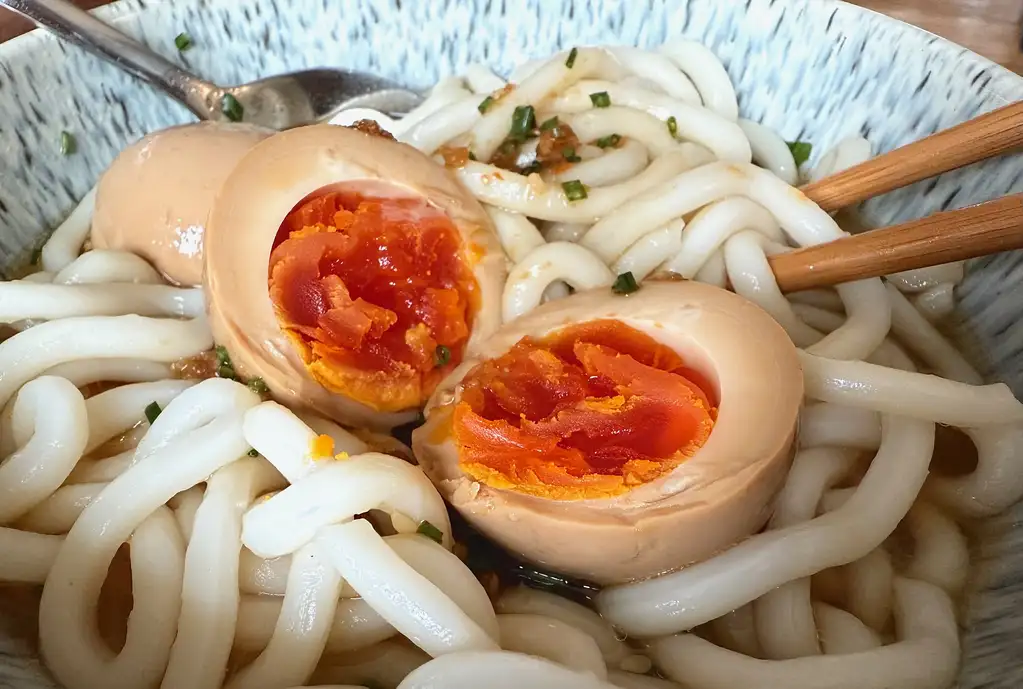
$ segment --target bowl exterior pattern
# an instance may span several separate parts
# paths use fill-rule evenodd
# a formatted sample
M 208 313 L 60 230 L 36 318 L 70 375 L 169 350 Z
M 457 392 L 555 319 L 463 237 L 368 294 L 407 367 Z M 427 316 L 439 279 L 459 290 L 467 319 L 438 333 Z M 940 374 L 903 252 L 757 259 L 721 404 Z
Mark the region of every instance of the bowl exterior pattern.
M 506 74 L 519 62 L 577 44 L 655 45 L 681 35 L 707 43 L 723 60 L 739 92 L 742 115 L 771 126 L 787 139 L 812 141 L 816 155 L 847 135 L 862 133 L 880 153 L 1023 97 L 1022 78 L 942 39 L 866 10 L 828 0 L 433 0 L 424 3 L 395 0 L 124 0 L 97 13 L 168 57 L 225 85 L 305 67 L 340 66 L 372 71 L 420 88 L 478 61 Z M 0 46 L 0 268 L 9 271 L 23 263 L 123 147 L 147 132 L 192 119 L 186 110 L 92 56 L 35 32 Z M 970 627 L 965 636 L 961 689 L 1018 689 L 1023 681 L 1023 542 L 1018 523 L 1023 513 L 1019 508 L 978 528 L 975 575 L 967 602 Z M 1017 253 L 975 262 L 959 292 L 959 308 L 952 325 L 961 344 L 989 379 L 1006 381 L 1023 397 L 1023 261 Z M 1016 156 L 988 162 L 872 200 L 864 210 L 873 223 L 890 223 L 1023 190 L 1023 158 Z M 0 596 L 0 688 L 54 687 L 37 660 L 31 595 Z M 75 134 L 79 151 L 63 157 L 58 149 L 62 130 Z M 173 38 L 186 30 L 196 47 L 178 54 Z

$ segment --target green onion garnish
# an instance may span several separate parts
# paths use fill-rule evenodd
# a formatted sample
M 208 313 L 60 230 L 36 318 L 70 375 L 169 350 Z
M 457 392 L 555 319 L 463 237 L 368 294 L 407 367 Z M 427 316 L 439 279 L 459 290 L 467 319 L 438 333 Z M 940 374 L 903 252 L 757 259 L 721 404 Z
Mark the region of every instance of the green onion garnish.
M 793 156 L 796 166 L 799 167 L 809 159 L 812 152 L 812 143 L 801 141 L 795 141 L 793 142 L 786 142 Z
M 481 114 L 485 113 L 493 104 L 495 100 L 492 96 L 488 96 L 478 105 L 478 109 Z
M 449 348 L 442 345 L 437 345 L 435 352 L 435 366 L 440 367 L 447 365 L 451 358 L 451 353 Z
M 235 371 L 226 347 L 218 345 L 215 350 L 217 365 L 216 375 L 219 377 L 233 380 L 238 377 Z
M 227 93 L 221 98 L 221 111 L 231 122 L 238 122 L 242 120 L 244 113 L 244 108 L 234 95 Z
M 563 157 L 566 162 L 575 163 L 579 162 L 583 159 L 576 154 L 575 148 L 571 147 L 567 147 L 562 150 Z
M 612 290 L 615 294 L 622 295 L 626 295 L 634 292 L 638 290 L 639 286 L 632 272 L 630 271 L 618 275 L 612 286 Z
M 154 401 L 145 407 L 144 412 L 147 419 L 150 424 L 154 423 L 158 416 L 161 414 L 162 410 L 160 406 L 157 402 Z
M 475 154 L 471 151 L 469 151 L 468 154 L 468 159 L 472 161 L 477 161 L 478 159 Z
M 247 386 L 254 392 L 259 395 L 265 395 L 270 391 L 264 380 L 259 376 L 248 381 Z
M 559 123 L 558 115 L 557 117 L 556 115 L 544 121 L 540 126 L 540 130 L 544 131 L 548 131 L 553 129 L 557 127 Z
M 594 106 L 600 108 L 605 108 L 611 106 L 611 100 L 609 94 L 605 91 L 590 94 L 590 99 Z
M 520 174 L 527 176 L 531 174 L 541 172 L 543 168 L 542 162 L 535 160 L 527 166 L 520 169 Z
M 65 156 L 71 155 L 76 152 L 77 148 L 76 140 L 73 134 L 67 131 L 62 131 L 60 135 L 60 153 Z
M 578 54 L 578 48 L 573 47 L 569 53 L 568 57 L 565 64 L 567 68 L 573 68 Z
M 177 35 L 174 40 L 175 47 L 179 52 L 183 52 L 194 46 L 194 44 L 192 39 L 188 33 L 182 32 Z
M 588 195 L 586 187 L 580 180 L 571 180 L 562 183 L 562 187 L 569 201 L 576 201 L 586 199 Z
M 674 116 L 670 116 L 667 121 L 667 127 L 670 133 L 673 137 L 677 137 L 678 128 L 677 121 Z
M 258 451 L 253 448 L 249 450 L 247 454 L 252 457 L 256 457 L 259 455 Z
M 417 529 L 417 533 L 425 536 L 440 544 L 443 542 L 443 533 L 438 528 L 428 521 L 424 520 L 419 525 Z
M 509 138 L 518 141 L 524 141 L 535 127 L 535 112 L 533 106 L 529 105 L 515 107 L 512 117 L 512 123 Z
M 600 138 L 595 142 L 598 147 L 603 148 L 616 147 L 621 140 L 621 136 L 617 134 L 612 134 L 601 138 Z

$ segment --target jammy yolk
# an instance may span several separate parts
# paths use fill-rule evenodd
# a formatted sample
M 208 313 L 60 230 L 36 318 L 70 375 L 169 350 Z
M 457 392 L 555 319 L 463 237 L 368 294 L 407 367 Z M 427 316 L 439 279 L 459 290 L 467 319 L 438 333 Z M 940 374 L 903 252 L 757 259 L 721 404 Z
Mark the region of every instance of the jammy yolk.
M 481 363 L 467 374 L 454 416 L 453 429 L 463 472 L 489 486 L 556 500 L 596 499 L 612 497 L 667 475 L 704 445 L 713 427 L 717 413 L 705 378 L 687 367 L 677 353 L 638 330 L 616 320 L 598 320 L 565 328 L 543 339 L 524 338 L 501 357 Z
M 461 361 L 478 305 L 478 288 L 458 231 L 446 215 L 420 199 L 364 198 L 351 192 L 330 192 L 305 202 L 290 213 L 280 228 L 269 264 L 269 292 L 280 324 L 295 344 L 310 374 L 327 389 L 350 397 L 378 411 L 393 412 L 420 406 L 445 374 Z

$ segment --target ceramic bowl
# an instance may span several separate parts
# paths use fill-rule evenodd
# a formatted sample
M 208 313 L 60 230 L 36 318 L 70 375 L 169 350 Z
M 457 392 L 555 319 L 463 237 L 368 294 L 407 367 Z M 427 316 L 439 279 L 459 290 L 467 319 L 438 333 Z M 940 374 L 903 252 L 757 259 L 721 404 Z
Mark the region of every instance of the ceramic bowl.
M 789 140 L 807 140 L 820 152 L 847 135 L 862 133 L 880 153 L 1023 97 L 1023 78 L 939 37 L 872 12 L 831 0 L 436 0 L 415 2 L 393 0 L 185 0 L 121 0 L 98 14 L 168 57 L 218 82 L 230 84 L 299 68 L 331 65 L 367 70 L 421 88 L 478 60 L 505 74 L 527 58 L 547 55 L 565 45 L 610 43 L 651 46 L 681 35 L 706 43 L 722 58 L 737 88 L 743 116 L 771 126 Z M 120 149 L 147 132 L 191 119 L 184 109 L 97 59 L 36 32 L 0 45 L 0 270 L 15 271 L 89 188 Z M 1023 683 L 1023 536 L 1017 523 L 1023 512 L 1018 508 L 979 527 L 964 633 L 964 660 L 960 688 L 1018 689 Z M 989 379 L 1006 381 L 1023 398 L 1023 259 L 1016 253 L 974 262 L 958 291 L 958 309 L 952 324 L 960 344 Z M 1023 190 L 1023 157 L 991 161 L 872 200 L 864 210 L 871 223 L 890 223 Z M 24 689 L 55 686 L 34 656 L 34 606 L 0 596 L 0 686 Z M 75 134 L 79 152 L 63 157 L 58 147 L 62 130 Z M 180 55 L 173 38 L 184 30 L 193 37 L 196 47 Z

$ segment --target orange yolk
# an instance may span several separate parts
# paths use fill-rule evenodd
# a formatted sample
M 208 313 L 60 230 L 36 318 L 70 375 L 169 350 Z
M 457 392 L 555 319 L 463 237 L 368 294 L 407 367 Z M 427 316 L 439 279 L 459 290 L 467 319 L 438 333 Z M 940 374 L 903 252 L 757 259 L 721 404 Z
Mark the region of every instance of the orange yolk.
M 698 373 L 688 368 L 675 352 L 641 332 L 616 320 L 600 320 L 568 327 L 542 339 L 523 338 L 503 356 L 480 364 L 467 374 L 454 416 L 453 428 L 462 470 L 474 479 L 491 486 L 550 499 L 563 500 L 609 498 L 665 476 L 704 445 L 713 427 L 716 413 L 708 382 Z
M 279 230 L 269 266 L 269 292 L 280 324 L 296 346 L 310 374 L 328 390 L 346 395 L 378 411 L 391 412 L 420 406 L 443 376 L 461 361 L 478 303 L 478 288 L 457 229 L 446 215 L 423 201 L 412 199 L 369 199 L 347 192 L 331 192 L 304 202 L 289 214 Z

